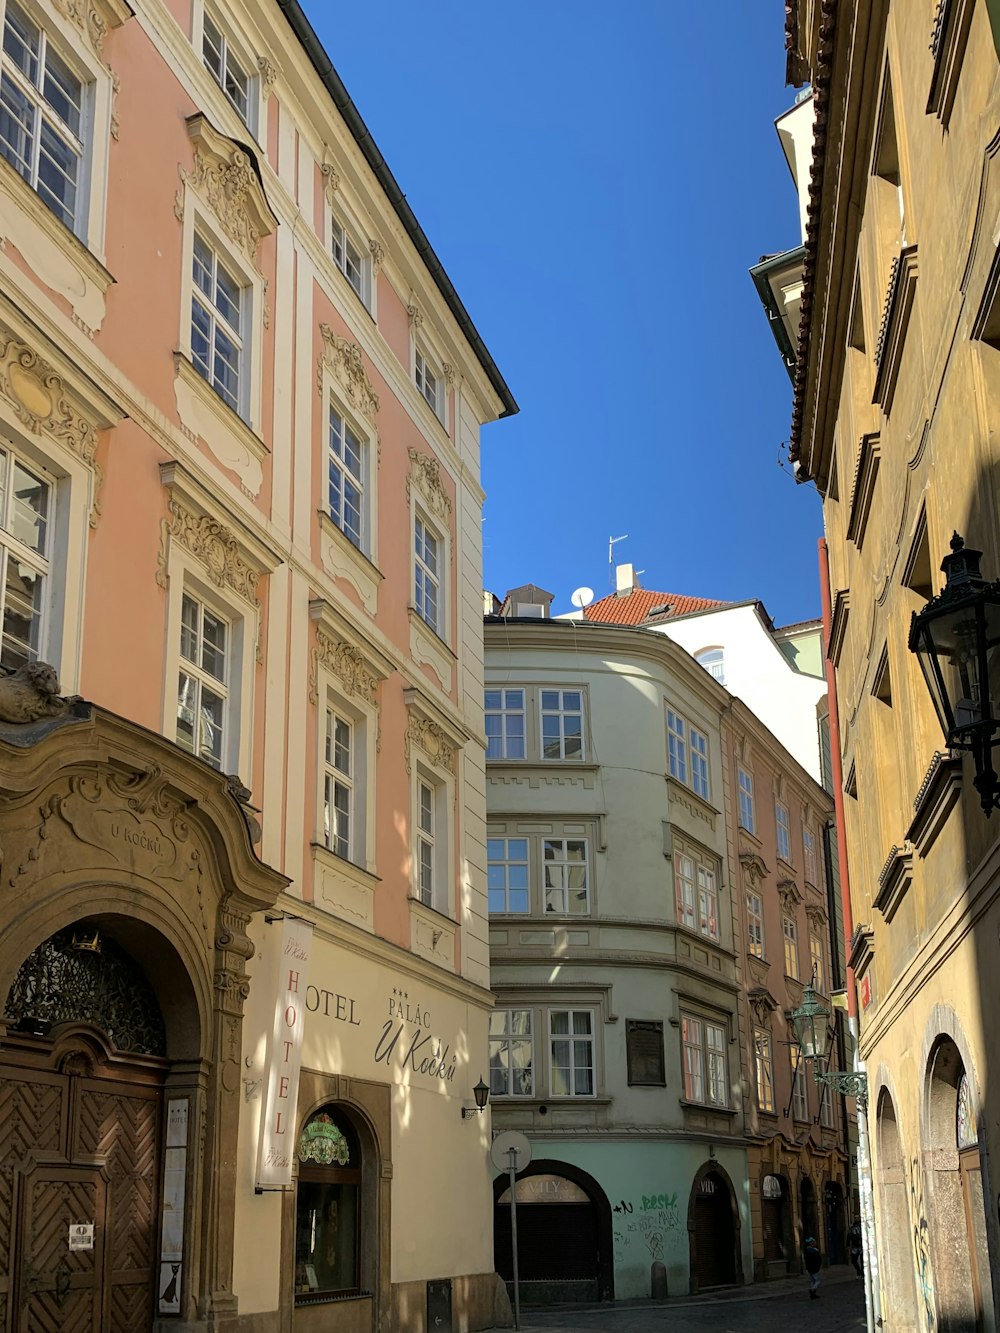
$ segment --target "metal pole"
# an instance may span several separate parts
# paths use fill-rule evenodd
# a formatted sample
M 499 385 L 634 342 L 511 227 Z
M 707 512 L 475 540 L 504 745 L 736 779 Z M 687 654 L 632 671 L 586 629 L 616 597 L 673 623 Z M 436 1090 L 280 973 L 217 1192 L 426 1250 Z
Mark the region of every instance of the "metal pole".
M 516 1187 L 517 1159 L 517 1150 L 514 1146 L 508 1150 L 511 1203 L 512 1252 L 513 1260 L 514 1314 L 514 1329 L 519 1331 L 521 1327 L 520 1320 L 519 1272 L 517 1226 Z
M 868 1100 L 866 1096 L 856 1100 L 858 1132 L 858 1177 L 861 1213 L 866 1305 L 866 1321 L 868 1333 L 874 1333 L 883 1326 L 875 1217 L 868 1129 Z M 858 1055 L 857 1040 L 857 1019 L 853 1016 L 848 1020 L 854 1047 L 854 1069 L 864 1073 L 864 1066 Z

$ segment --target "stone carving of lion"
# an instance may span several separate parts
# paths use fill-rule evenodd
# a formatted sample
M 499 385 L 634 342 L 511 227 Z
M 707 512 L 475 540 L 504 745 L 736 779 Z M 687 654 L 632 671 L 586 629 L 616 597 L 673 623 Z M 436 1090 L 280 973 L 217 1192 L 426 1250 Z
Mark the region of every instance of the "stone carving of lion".
M 10 723 L 29 723 L 42 718 L 59 717 L 67 713 L 69 705 L 67 700 L 59 696 L 59 682 L 55 669 L 47 663 L 36 661 L 24 664 L 11 674 L 0 678 L 0 721 Z

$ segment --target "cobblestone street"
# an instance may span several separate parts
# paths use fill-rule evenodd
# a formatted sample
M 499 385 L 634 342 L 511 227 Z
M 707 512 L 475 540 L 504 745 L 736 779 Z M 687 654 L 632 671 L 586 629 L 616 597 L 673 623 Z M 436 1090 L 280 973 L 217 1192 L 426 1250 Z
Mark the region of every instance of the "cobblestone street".
M 842 1270 L 824 1276 L 820 1299 L 810 1303 L 806 1277 L 699 1298 L 684 1298 L 656 1304 L 628 1304 L 547 1311 L 522 1311 L 522 1333 L 540 1333 L 544 1330 L 559 1330 L 563 1333 L 707 1333 L 772 1333 L 776 1329 L 791 1333 L 808 1330 L 812 1333 L 857 1333 L 865 1328 L 864 1283 Z

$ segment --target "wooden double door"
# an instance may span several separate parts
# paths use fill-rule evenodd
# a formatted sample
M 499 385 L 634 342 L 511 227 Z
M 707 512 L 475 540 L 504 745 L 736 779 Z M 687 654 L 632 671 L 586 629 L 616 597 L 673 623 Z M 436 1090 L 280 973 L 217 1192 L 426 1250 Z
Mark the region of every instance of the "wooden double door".
M 41 1042 L 30 1063 L 8 1063 L 18 1052 L 0 1052 L 0 1333 L 149 1333 L 154 1318 L 159 1224 L 159 1190 L 163 1071 L 151 1060 L 139 1067 L 99 1068 L 88 1054 L 64 1056 L 59 1069 L 47 1069 Z

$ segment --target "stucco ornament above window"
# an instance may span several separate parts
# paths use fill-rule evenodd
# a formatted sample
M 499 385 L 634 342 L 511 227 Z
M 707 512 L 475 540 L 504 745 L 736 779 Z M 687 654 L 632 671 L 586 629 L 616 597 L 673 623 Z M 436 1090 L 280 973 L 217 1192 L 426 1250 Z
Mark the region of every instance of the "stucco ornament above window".
M 411 757 L 413 745 L 421 749 L 433 765 L 454 774 L 456 765 L 456 748 L 442 727 L 432 720 L 417 713 L 411 712 L 404 741 L 404 748 L 406 771 L 410 774 L 412 767 Z
M 120 26 L 134 15 L 134 9 L 122 0 L 52 0 L 57 10 L 77 26 L 88 39 L 95 52 L 104 65 L 111 80 L 112 90 L 112 106 L 110 128 L 113 139 L 119 140 L 120 128 L 116 105 L 120 82 L 119 77 L 105 59 L 103 49 L 105 39 L 109 30 Z
M 326 1113 L 319 1113 L 307 1124 L 300 1135 L 297 1151 L 299 1162 L 311 1161 L 321 1165 L 331 1165 L 348 1166 L 350 1157 L 348 1144 L 342 1132 Z
M 212 210 L 226 234 L 260 272 L 258 253 L 261 240 L 275 231 L 278 221 L 269 205 L 255 165 L 246 149 L 236 141 L 216 131 L 203 114 L 199 113 L 187 119 L 188 133 L 194 144 L 194 169 L 190 172 L 178 166 L 181 186 L 175 199 L 175 215 L 183 221 L 185 208 L 185 190 L 189 185 Z
M 361 350 L 359 345 L 335 333 L 326 323 L 319 325 L 324 345 L 317 368 L 317 388 L 322 396 L 324 389 L 324 368 L 329 369 L 343 390 L 350 405 L 374 427 L 379 407 L 379 399 L 365 371 Z
M 167 575 L 169 540 L 176 540 L 202 564 L 213 583 L 220 588 L 228 587 L 254 606 L 259 607 L 257 592 L 259 573 L 242 558 L 236 536 L 227 526 L 212 517 L 191 512 L 172 495 L 168 502 L 169 518 L 161 520 L 161 541 L 156 578 L 157 585 L 166 588 L 168 581 Z
M 414 484 L 426 504 L 431 514 L 446 522 L 450 518 L 452 511 L 452 502 L 445 490 L 441 477 L 440 464 L 436 458 L 422 453 L 411 447 L 408 452 L 411 463 L 411 469 L 406 482 L 407 504 L 411 499 L 411 489 Z
M 339 678 L 347 692 L 371 704 L 375 703 L 380 677 L 373 672 L 360 650 L 353 645 L 331 637 L 317 627 L 310 683 L 309 700 L 315 704 L 318 700 L 318 667 L 323 666 Z

